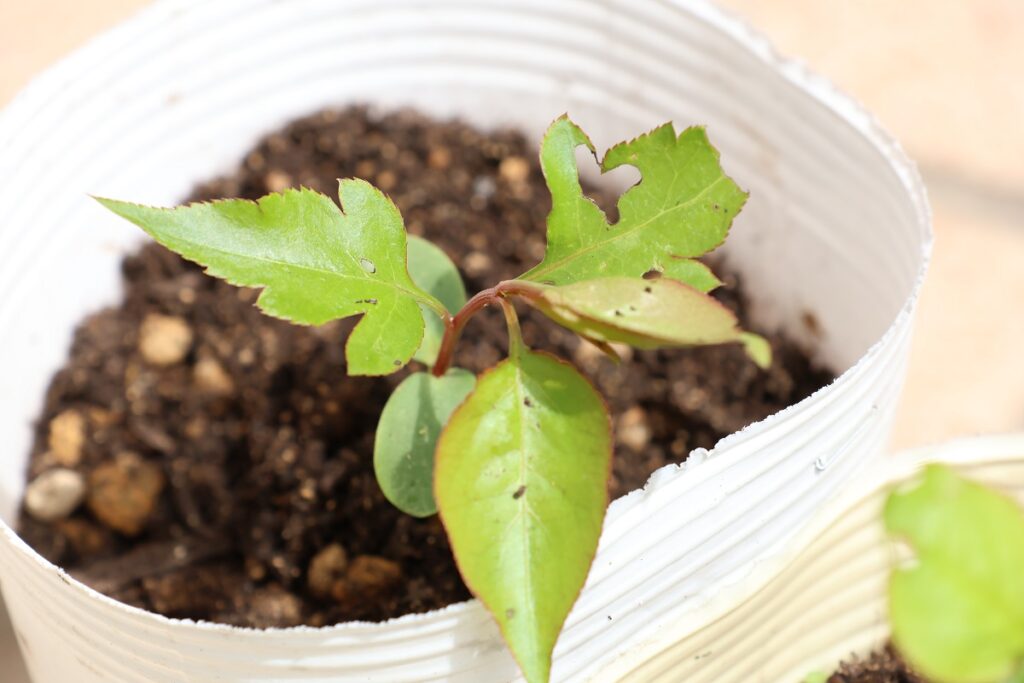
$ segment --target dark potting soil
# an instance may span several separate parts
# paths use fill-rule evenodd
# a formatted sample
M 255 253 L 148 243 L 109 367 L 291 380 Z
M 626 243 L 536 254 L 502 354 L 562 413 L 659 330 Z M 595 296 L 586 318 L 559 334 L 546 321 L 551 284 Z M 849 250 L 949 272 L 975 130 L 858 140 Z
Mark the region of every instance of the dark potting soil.
M 827 683 L 927 683 L 926 679 L 913 672 L 891 645 L 877 650 L 866 657 L 862 658 L 855 656 L 841 663 L 835 672 L 827 679 Z
M 20 532 L 34 548 L 97 589 L 125 602 L 171 616 L 261 627 L 383 619 L 437 608 L 470 597 L 456 570 L 439 520 L 406 517 L 385 501 L 373 477 L 372 448 L 376 420 L 391 390 L 409 371 L 385 378 L 347 377 L 343 349 L 351 320 L 308 329 L 265 317 L 253 305 L 258 292 L 226 285 L 160 247 L 150 244 L 124 260 L 125 301 L 84 319 L 75 335 L 69 359 L 49 388 L 32 452 L 29 479 L 62 467 L 66 496 L 84 483 L 84 502 L 70 514 L 54 508 L 21 515 Z M 521 273 L 542 258 L 549 196 L 536 160 L 537 142 L 512 131 L 485 133 L 458 122 L 438 122 L 408 110 L 381 116 L 355 108 L 317 113 L 263 139 L 234 173 L 198 187 L 191 198 L 254 197 L 302 184 L 336 197 L 337 177 L 366 177 L 396 200 L 410 232 L 433 240 L 458 263 L 471 293 Z M 781 335 L 769 335 L 777 361 L 769 371 L 759 371 L 738 347 L 627 353 L 618 367 L 567 332 L 524 309 L 522 324 L 526 342 L 575 361 L 607 398 L 615 420 L 616 454 L 610 489 L 614 498 L 642 485 L 654 470 L 801 399 L 833 379 Z M 492 365 L 505 354 L 506 334 L 501 314 L 489 310 L 471 323 L 456 355 L 457 364 L 477 371 Z M 718 295 L 744 317 L 743 297 L 732 280 Z M 592 192 L 602 206 L 613 206 L 614 197 Z

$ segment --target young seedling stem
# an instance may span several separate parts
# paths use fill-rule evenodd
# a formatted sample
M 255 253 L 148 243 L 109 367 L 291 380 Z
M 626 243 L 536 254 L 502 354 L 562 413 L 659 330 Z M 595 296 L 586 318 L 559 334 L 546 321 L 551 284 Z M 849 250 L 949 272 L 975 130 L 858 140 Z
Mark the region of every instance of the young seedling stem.
M 527 300 L 537 300 L 539 296 L 537 285 L 514 280 L 500 282 L 495 286 L 481 291 L 471 298 L 454 316 L 450 316 L 445 322 L 445 331 L 432 373 L 436 377 L 442 377 L 450 367 L 455 348 L 467 323 L 478 312 L 495 303 L 508 304 L 508 298 L 517 296 Z M 506 307 L 506 320 L 510 319 Z M 514 327 L 518 331 L 518 321 Z M 511 315 L 515 317 L 514 308 Z M 510 321 L 509 326 L 511 332 L 512 326 Z

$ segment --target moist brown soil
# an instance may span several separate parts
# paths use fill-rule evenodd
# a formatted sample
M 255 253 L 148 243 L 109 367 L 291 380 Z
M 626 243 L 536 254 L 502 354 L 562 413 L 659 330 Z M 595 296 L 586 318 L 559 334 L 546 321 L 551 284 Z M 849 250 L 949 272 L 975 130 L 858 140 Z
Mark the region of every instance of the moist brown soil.
M 347 377 L 343 349 L 351 320 L 308 329 L 265 317 L 253 305 L 257 292 L 226 285 L 158 246 L 150 245 L 124 259 L 124 303 L 87 317 L 77 330 L 68 361 L 52 380 L 37 429 L 28 478 L 60 466 L 77 472 L 86 486 L 85 501 L 70 516 L 44 523 L 23 512 L 19 530 L 34 548 L 97 589 L 125 602 L 167 615 L 260 627 L 383 619 L 439 607 L 468 598 L 437 517 L 419 520 L 400 514 L 382 497 L 371 470 L 375 422 L 391 390 L 409 370 L 384 378 Z M 337 177 L 366 177 L 396 200 L 410 232 L 433 240 L 458 263 L 471 293 L 521 273 L 542 258 L 549 198 L 536 159 L 536 143 L 513 131 L 481 132 L 458 122 L 437 122 L 409 110 L 381 116 L 355 108 L 314 114 L 264 138 L 233 173 L 198 187 L 191 198 L 255 197 L 300 184 L 336 197 Z M 609 492 L 616 498 L 642 485 L 653 471 L 809 395 L 833 378 L 781 335 L 769 335 L 777 362 L 761 372 L 735 347 L 629 353 L 618 367 L 566 331 L 522 310 L 523 335 L 529 344 L 571 359 L 598 384 L 615 418 L 616 452 Z M 500 314 L 488 310 L 470 324 L 457 353 L 456 364 L 478 371 L 495 363 L 505 354 L 506 334 Z M 744 319 L 743 296 L 732 278 L 718 295 Z M 615 198 L 592 191 L 598 203 L 611 208 Z
M 865 658 L 853 657 L 841 663 L 835 672 L 827 679 L 827 683 L 927 683 L 925 679 L 912 671 L 890 644 L 883 648 L 875 651 Z

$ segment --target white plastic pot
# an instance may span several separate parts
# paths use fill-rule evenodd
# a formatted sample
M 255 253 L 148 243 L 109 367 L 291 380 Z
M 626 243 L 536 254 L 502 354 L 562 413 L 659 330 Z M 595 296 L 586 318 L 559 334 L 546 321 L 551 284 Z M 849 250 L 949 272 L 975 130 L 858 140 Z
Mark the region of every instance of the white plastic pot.
M 518 125 L 537 138 L 552 118 L 568 110 L 602 147 L 673 118 L 679 127 L 705 123 L 729 173 L 752 194 L 728 244 L 727 257 L 742 272 L 763 324 L 782 326 L 842 373 L 832 386 L 692 457 L 689 465 L 659 470 L 645 488 L 611 505 L 594 569 L 556 648 L 555 680 L 593 677 L 623 653 L 667 630 L 702 626 L 768 577 L 802 529 L 883 449 L 905 371 L 913 311 L 930 249 L 929 211 L 917 173 L 895 144 L 860 107 L 799 66 L 779 59 L 763 38 L 704 1 L 663 0 L 163 0 L 65 60 L 29 86 L 0 117 L 0 424 L 5 456 L 0 463 L 0 517 L 11 523 L 21 494 L 32 426 L 46 383 L 65 356 L 73 327 L 86 313 L 119 298 L 119 258 L 138 241 L 137 232 L 90 201 L 88 193 L 173 205 L 198 181 L 230 168 L 259 136 L 295 116 L 359 100 L 384 106 L 411 105 L 438 116 L 457 115 L 479 125 Z M 38 556 L 5 524 L 0 530 L 0 582 L 35 681 L 317 681 L 510 680 L 517 670 L 482 607 L 476 601 L 385 623 L 259 631 L 165 619 L 112 601 L 83 586 Z
M 608 679 L 653 683 L 657 681 L 686 681 L 690 683 L 749 683 L 753 681 L 800 681 L 813 671 L 829 672 L 852 654 L 864 655 L 885 643 L 888 634 L 886 586 L 895 555 L 885 535 L 881 516 L 885 498 L 891 490 L 914 477 L 925 462 L 947 463 L 964 476 L 1007 492 L 1024 505 L 1024 434 L 994 437 L 972 438 L 907 453 L 881 461 L 845 495 L 821 514 L 789 564 L 753 597 L 696 631 L 663 634 L 662 642 L 649 642 L 604 669 Z

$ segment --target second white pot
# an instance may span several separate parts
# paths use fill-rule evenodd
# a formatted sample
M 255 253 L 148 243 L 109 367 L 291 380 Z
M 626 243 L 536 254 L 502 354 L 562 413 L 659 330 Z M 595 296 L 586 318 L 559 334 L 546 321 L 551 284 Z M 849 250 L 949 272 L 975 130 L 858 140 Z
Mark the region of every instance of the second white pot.
M 601 673 L 610 660 L 681 625 L 697 630 L 769 575 L 803 528 L 883 448 L 903 378 L 914 307 L 930 248 L 929 216 L 922 186 L 912 165 L 863 110 L 820 80 L 776 56 L 763 39 L 704 1 L 640 0 L 437 0 L 163 0 L 62 63 L 28 88 L 0 117 L 0 284 L 0 443 L 0 515 L 11 524 L 21 494 L 32 426 L 46 383 L 64 358 L 72 328 L 86 313 L 117 299 L 120 257 L 137 243 L 137 232 L 95 206 L 88 193 L 173 205 L 198 181 L 229 168 L 261 133 L 318 108 L 358 101 L 384 106 L 411 105 L 433 115 L 457 115 L 481 126 L 516 125 L 536 137 L 562 111 L 571 112 L 602 148 L 672 118 L 679 127 L 706 123 L 728 171 L 752 196 L 729 241 L 727 258 L 741 271 L 763 324 L 783 327 L 842 373 L 832 386 L 692 457 L 688 466 L 663 468 L 644 489 L 612 504 L 592 572 L 555 651 L 554 679 L 585 679 Z M 121 605 L 90 590 L 38 556 L 5 524 L 0 527 L 0 584 L 35 681 L 329 681 L 510 680 L 517 670 L 487 615 L 475 601 L 382 624 L 258 631 L 172 620 Z
M 822 514 L 784 570 L 750 598 L 696 631 L 665 633 L 661 642 L 648 642 L 605 669 L 607 679 L 652 683 L 656 681 L 683 681 L 701 683 L 799 682 L 812 672 L 832 673 L 840 661 L 855 655 L 864 655 L 884 644 L 890 633 L 886 616 L 888 578 L 895 556 L 882 524 L 882 509 L 890 491 L 913 478 L 925 463 L 947 463 L 963 476 L 1005 492 L 1024 504 L 1024 434 L 972 438 L 902 454 L 882 461 L 855 484 L 851 491 Z

